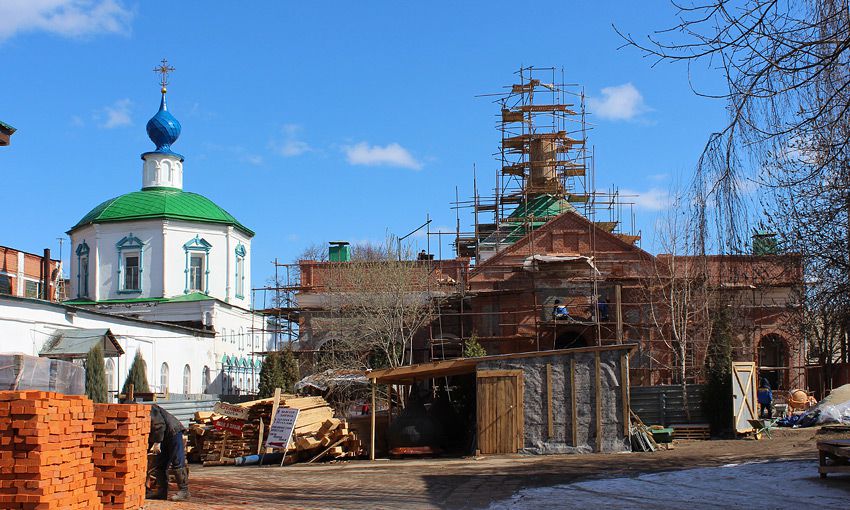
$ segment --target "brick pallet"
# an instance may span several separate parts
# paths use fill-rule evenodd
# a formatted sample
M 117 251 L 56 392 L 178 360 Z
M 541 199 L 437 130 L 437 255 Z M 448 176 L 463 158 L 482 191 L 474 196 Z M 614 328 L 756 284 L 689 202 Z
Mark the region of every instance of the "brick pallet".
M 37 391 L 1 391 L 0 396 L 0 508 L 12 510 L 97 510 L 103 508 L 97 491 L 92 458 L 93 427 L 92 422 L 94 412 L 93 403 L 84 397 Z
M 140 508 L 144 503 L 148 441 L 150 422 L 150 408 L 144 405 L 134 404 L 95 404 L 93 423 L 94 427 L 93 458 L 98 490 L 105 510 L 119 510 Z

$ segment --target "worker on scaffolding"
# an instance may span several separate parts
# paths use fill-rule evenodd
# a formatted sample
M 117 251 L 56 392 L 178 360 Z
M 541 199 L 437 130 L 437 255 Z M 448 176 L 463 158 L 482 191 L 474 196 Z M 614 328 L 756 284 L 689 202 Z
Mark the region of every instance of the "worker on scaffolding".
M 571 320 L 567 306 L 558 299 L 554 300 L 553 315 L 553 320 Z
M 154 404 L 151 408 L 151 416 L 149 442 L 151 452 L 156 454 L 155 467 L 156 491 L 148 491 L 145 499 L 152 499 L 163 500 L 168 499 L 168 468 L 173 469 L 179 492 L 171 497 L 170 501 L 182 501 L 189 498 L 188 485 L 188 475 L 183 436 L 185 429 L 181 422 L 158 405 Z
M 608 321 L 609 317 L 608 306 L 608 302 L 604 296 L 599 296 L 597 303 L 598 320 L 604 322 Z

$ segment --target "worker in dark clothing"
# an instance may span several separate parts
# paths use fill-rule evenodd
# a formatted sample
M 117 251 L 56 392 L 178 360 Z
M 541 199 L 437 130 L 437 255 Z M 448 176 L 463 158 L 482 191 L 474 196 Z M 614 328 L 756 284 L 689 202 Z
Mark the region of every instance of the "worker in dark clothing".
M 771 386 L 767 378 L 762 377 L 760 385 L 758 389 L 757 397 L 760 408 L 760 417 L 769 419 L 772 418 L 772 404 L 773 398 Z
M 598 315 L 599 321 L 608 321 L 609 317 L 608 308 L 608 302 L 604 296 L 600 296 L 598 300 L 597 305 Z
M 172 415 L 157 405 L 152 405 L 149 444 L 151 451 L 157 454 L 155 475 L 157 489 L 146 494 L 146 499 L 168 499 L 168 468 L 173 469 L 179 490 L 177 494 L 171 497 L 171 501 L 182 501 L 188 499 L 188 470 L 186 466 L 186 461 L 183 437 L 184 425 Z

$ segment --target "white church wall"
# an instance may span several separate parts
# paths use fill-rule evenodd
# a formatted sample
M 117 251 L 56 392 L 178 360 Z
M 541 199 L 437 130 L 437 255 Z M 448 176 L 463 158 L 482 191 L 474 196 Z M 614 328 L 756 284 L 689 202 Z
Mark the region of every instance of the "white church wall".
M 161 381 L 161 370 L 164 362 L 169 367 L 168 390 L 172 393 L 183 393 L 183 370 L 188 364 L 190 372 L 189 393 L 202 393 L 202 376 L 204 366 L 210 367 L 211 373 L 215 370 L 215 359 L 214 338 L 186 328 L 156 324 L 148 324 L 142 321 L 91 312 L 82 309 L 37 300 L 0 296 L 0 352 L 10 353 L 19 352 L 37 356 L 45 344 L 57 330 L 79 328 L 109 328 L 113 333 L 126 353 L 116 360 L 109 386 L 112 391 L 120 390 L 125 380 L 136 351 L 140 350 L 147 366 L 147 375 L 152 391 L 165 391 Z
M 249 360 L 255 367 L 257 358 L 262 360 L 262 356 L 253 356 L 253 352 L 266 350 L 269 334 L 263 332 L 263 317 L 241 308 L 210 299 L 203 301 L 152 303 L 115 303 L 96 305 L 99 311 L 158 322 L 203 322 L 203 326 L 211 328 L 215 333 L 215 339 L 210 339 L 207 351 L 203 356 L 203 365 L 210 368 L 212 386 L 215 393 L 228 392 L 236 387 L 240 388 L 241 393 L 257 391 L 259 371 L 255 369 L 234 371 L 232 385 L 227 381 L 222 381 L 222 375 L 229 373 L 223 363 L 224 357 Z M 241 385 L 239 376 L 243 376 Z
M 93 225 L 81 228 L 72 234 L 73 252 L 84 242 L 89 246 L 89 298 L 98 301 L 120 299 L 178 297 L 187 293 L 188 277 L 187 250 L 183 247 L 197 237 L 210 245 L 207 257 L 203 285 L 207 295 L 246 308 L 250 308 L 251 266 L 250 261 L 251 255 L 250 238 L 231 226 L 169 220 L 137 220 Z M 121 253 L 117 247 L 118 242 L 131 234 L 142 242 L 141 292 L 122 291 L 120 267 Z M 240 243 L 245 249 L 243 291 L 241 295 L 237 295 L 236 269 L 237 261 L 236 250 Z M 71 299 L 81 296 L 77 275 L 80 269 L 75 252 L 71 264 Z

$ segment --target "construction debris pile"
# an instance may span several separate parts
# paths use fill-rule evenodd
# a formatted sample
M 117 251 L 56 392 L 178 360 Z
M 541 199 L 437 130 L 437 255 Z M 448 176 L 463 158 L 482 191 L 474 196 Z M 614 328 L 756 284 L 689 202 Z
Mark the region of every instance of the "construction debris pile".
M 40 391 L 2 391 L 0 395 L 0 508 L 22 510 L 50 509 L 65 510 L 88 510 L 138 508 L 143 504 L 146 466 L 145 461 L 149 423 L 149 415 L 146 406 L 96 406 L 85 397 Z
M 247 411 L 247 420 L 219 415 L 212 412 L 197 412 L 189 430 L 189 460 L 210 465 L 234 464 L 236 459 L 266 452 L 265 444 L 271 424 L 274 406 L 274 398 L 270 398 L 237 404 Z M 310 460 L 318 454 L 332 459 L 357 457 L 364 453 L 362 442 L 349 428 L 344 419 L 334 418 L 334 411 L 323 397 L 298 397 L 294 395 L 281 395 L 278 406 L 300 409 L 287 455 L 290 462 Z
M 120 510 L 141 508 L 144 504 L 147 463 L 148 437 L 150 429 L 150 407 L 139 404 L 95 404 L 93 421 L 94 431 L 94 440 L 92 454 L 97 482 L 97 487 L 104 509 Z

